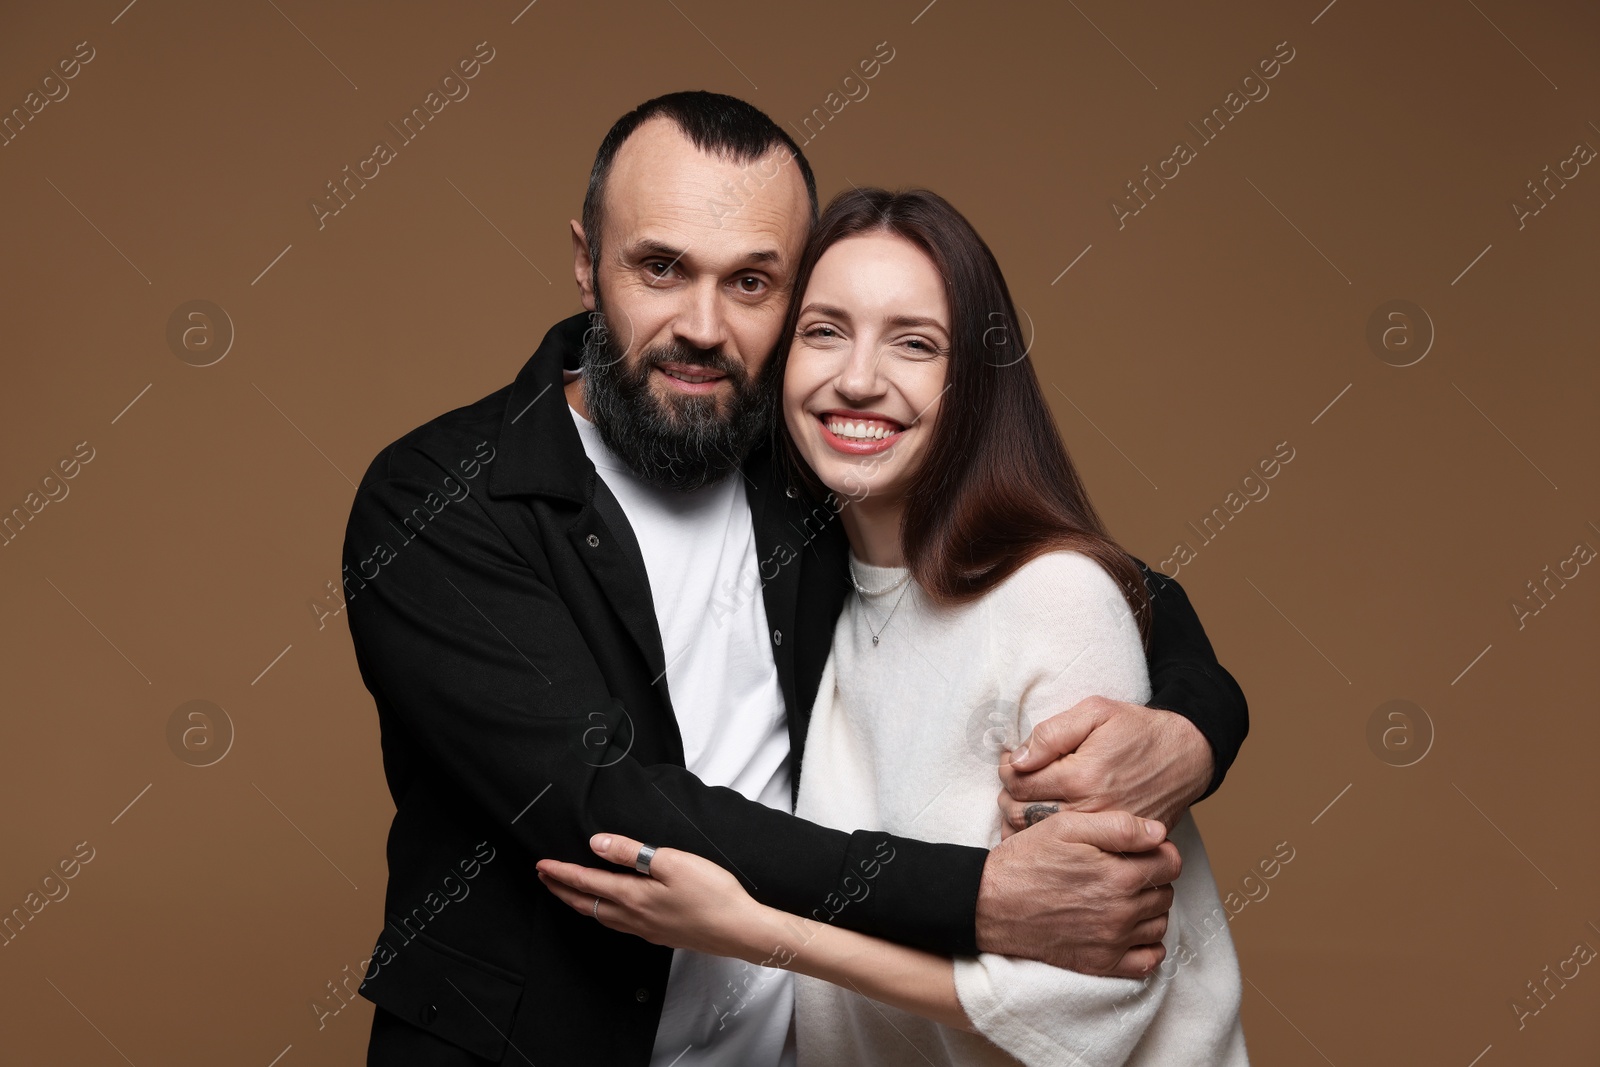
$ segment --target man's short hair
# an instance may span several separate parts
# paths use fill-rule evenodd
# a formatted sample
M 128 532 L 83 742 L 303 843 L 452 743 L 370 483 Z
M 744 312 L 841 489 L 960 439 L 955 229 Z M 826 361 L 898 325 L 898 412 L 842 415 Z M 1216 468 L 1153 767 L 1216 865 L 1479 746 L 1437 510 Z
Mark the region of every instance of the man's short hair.
M 598 270 L 604 210 L 604 189 L 615 157 L 622 144 L 643 123 L 655 117 L 668 117 L 698 150 L 739 163 L 753 162 L 781 144 L 798 166 L 806 188 L 813 225 L 820 214 L 813 171 L 795 141 L 763 112 L 739 98 L 706 91 L 681 91 L 660 96 L 644 102 L 617 120 L 603 139 L 595 157 L 582 210 L 582 223 L 594 270 Z M 771 180 L 765 174 L 759 180 Z

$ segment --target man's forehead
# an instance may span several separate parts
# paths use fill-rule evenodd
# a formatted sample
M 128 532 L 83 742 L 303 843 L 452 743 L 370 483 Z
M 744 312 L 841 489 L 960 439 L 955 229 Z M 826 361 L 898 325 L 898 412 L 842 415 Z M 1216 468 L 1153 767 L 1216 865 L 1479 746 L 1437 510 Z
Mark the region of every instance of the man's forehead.
M 728 251 L 748 245 L 747 251 L 773 247 L 788 254 L 804 238 L 810 219 L 810 205 L 804 181 L 788 150 L 781 144 L 753 160 L 737 161 L 699 150 L 669 119 L 655 119 L 641 125 L 619 149 L 605 187 L 607 240 L 647 238 L 668 242 L 696 242 Z

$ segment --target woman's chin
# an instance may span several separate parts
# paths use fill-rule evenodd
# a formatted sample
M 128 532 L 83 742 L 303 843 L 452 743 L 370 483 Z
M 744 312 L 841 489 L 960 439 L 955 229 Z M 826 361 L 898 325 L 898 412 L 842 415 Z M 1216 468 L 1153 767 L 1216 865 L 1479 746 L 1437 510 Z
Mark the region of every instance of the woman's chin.
M 823 487 L 843 501 L 853 501 L 885 496 L 893 483 L 898 480 L 892 467 L 897 466 L 900 457 L 888 459 L 882 454 L 856 456 L 844 454 L 820 441 L 810 441 L 798 450 Z
M 861 495 L 864 487 L 858 473 L 844 469 L 843 465 L 836 462 L 828 462 L 825 458 L 820 466 L 815 459 L 807 457 L 819 481 L 825 489 L 841 499 L 847 500 Z
M 827 465 L 829 469 L 817 471 L 819 480 L 842 500 L 849 502 L 886 502 L 898 492 L 900 479 L 893 477 L 893 473 L 879 470 L 865 472 L 859 464 L 834 463 Z

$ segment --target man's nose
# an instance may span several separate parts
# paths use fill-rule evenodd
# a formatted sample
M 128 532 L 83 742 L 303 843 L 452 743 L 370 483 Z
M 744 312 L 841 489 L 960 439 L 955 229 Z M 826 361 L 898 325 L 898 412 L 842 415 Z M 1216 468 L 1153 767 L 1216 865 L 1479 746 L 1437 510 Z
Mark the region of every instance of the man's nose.
M 717 350 L 729 339 L 723 306 L 716 282 L 706 282 L 694 286 L 686 295 L 686 303 L 674 323 L 674 332 L 678 338 L 689 346 L 703 350 Z

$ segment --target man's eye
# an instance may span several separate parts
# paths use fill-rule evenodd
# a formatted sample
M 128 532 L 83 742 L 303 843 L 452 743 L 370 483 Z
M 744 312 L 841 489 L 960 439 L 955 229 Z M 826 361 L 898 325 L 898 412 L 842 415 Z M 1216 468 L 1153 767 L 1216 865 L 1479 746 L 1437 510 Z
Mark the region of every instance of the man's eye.
M 664 277 L 670 268 L 670 265 L 663 261 L 651 261 L 644 265 L 646 270 L 655 277 Z
M 741 292 L 748 294 L 754 294 L 762 291 L 765 285 L 764 280 L 758 276 L 744 276 L 738 280 L 737 284 Z

